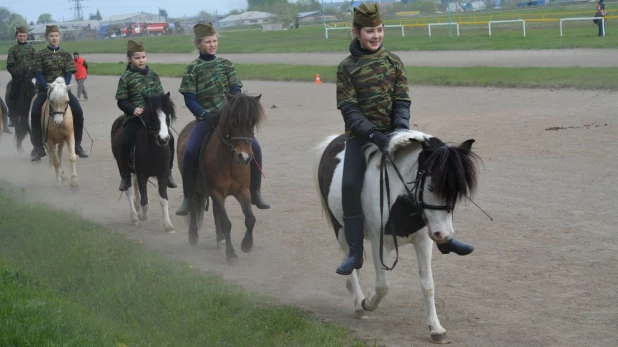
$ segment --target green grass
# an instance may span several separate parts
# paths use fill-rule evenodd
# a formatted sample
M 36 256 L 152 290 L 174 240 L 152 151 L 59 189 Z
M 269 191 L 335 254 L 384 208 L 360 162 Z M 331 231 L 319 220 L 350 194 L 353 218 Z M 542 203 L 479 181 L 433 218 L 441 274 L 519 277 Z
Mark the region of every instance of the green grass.
M 364 342 L 351 338 L 347 329 L 317 321 L 310 313 L 290 306 L 275 306 L 263 298 L 251 297 L 239 287 L 226 283 L 219 275 L 190 268 L 189 264 L 171 260 L 98 224 L 82 219 L 76 214 L 51 208 L 43 204 L 29 201 L 8 184 L 0 182 L 0 303 L 0 346 L 137 346 L 364 346 Z
M 398 28 L 386 28 L 385 46 L 390 50 L 397 51 L 440 50 L 493 50 L 538 49 L 591 48 L 618 48 L 618 37 L 613 29 L 618 25 L 618 19 L 610 19 L 607 24 L 608 36 L 603 38 L 597 37 L 597 26 L 590 21 L 564 22 L 564 36 L 560 37 L 558 23 L 526 23 L 527 37 L 523 37 L 521 23 L 492 25 L 492 37 L 488 35 L 487 25 L 460 25 L 460 37 L 457 37 L 453 27 L 453 37 L 449 37 L 447 26 L 432 28 L 432 37 L 428 36 L 427 27 L 406 28 L 404 38 Z M 219 35 L 220 42 L 219 53 L 277 53 L 300 52 L 334 52 L 347 51 L 349 42 L 346 30 L 329 31 L 329 40 L 324 40 L 324 28 L 318 24 L 313 26 L 302 26 L 297 30 L 274 32 L 263 32 L 259 30 L 231 31 L 221 31 Z M 142 37 L 148 53 L 194 53 L 195 49 L 191 42 L 192 36 L 182 36 Z M 85 55 L 92 53 L 112 53 L 124 55 L 127 39 L 111 39 L 94 41 L 62 42 L 61 46 L 69 52 L 78 51 Z M 0 54 L 6 54 L 13 42 L 0 42 Z M 39 44 L 35 49 L 42 49 L 45 45 Z
M 490 67 L 426 67 L 406 66 L 406 72 L 410 84 L 445 86 L 480 86 L 534 88 L 566 88 L 618 90 L 618 68 L 581 68 L 577 67 L 563 68 L 512 68 Z M 309 82 L 315 82 L 315 74 L 319 74 L 322 82 L 336 82 L 336 66 L 306 65 L 254 64 L 236 64 L 237 73 L 242 80 L 302 81 Z M 120 75 L 125 68 L 125 64 L 101 63 L 91 63 L 90 73 L 98 75 Z M 162 76 L 181 77 L 185 68 L 184 64 L 151 64 L 150 67 Z

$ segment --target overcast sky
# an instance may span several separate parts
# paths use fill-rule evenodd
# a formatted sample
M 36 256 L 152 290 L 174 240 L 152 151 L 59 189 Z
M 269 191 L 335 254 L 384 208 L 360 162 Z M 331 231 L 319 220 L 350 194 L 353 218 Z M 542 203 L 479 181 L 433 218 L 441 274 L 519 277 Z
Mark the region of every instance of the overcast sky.
M 159 8 L 165 9 L 171 17 L 189 16 L 196 14 L 201 10 L 212 12 L 216 10 L 220 13 L 224 13 L 233 9 L 246 9 L 247 4 L 247 0 L 151 0 L 141 1 L 119 0 L 81 0 L 85 20 L 90 13 L 95 13 L 98 8 L 104 20 L 106 16 L 127 14 L 142 11 L 149 13 L 158 13 Z M 0 5 L 26 17 L 28 22 L 37 20 L 38 16 L 42 13 L 51 13 L 54 20 L 72 20 L 75 12 L 72 8 L 76 4 L 71 0 L 0 0 Z

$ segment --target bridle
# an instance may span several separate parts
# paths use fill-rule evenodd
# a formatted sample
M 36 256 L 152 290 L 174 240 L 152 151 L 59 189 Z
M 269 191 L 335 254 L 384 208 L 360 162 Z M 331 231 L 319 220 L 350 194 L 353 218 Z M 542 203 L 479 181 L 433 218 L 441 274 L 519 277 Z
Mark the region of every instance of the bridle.
M 430 225 L 423 210 L 441 210 L 450 212 L 454 210 L 454 206 L 439 206 L 426 204 L 423 199 L 424 187 L 428 172 L 419 166 L 415 180 L 411 182 L 406 183 L 398 168 L 388 153 L 383 153 L 381 160 L 380 175 L 380 219 L 381 223 L 380 242 L 380 258 L 383 268 L 389 271 L 394 269 L 398 261 L 398 246 L 396 233 L 389 224 L 396 252 L 396 258 L 393 264 L 390 268 L 384 264 L 383 255 L 383 240 L 385 229 L 383 220 L 384 202 L 384 192 L 386 189 L 387 203 L 388 208 L 390 208 L 390 182 L 386 165 L 388 159 L 392 165 L 399 179 L 403 185 L 406 191 L 406 195 L 404 198 L 410 202 L 415 207 L 416 211 L 410 214 L 410 217 L 419 215 L 425 224 Z M 407 186 L 409 184 L 413 185 L 411 189 Z
M 151 127 L 150 122 L 146 122 L 146 120 L 141 115 L 137 115 L 137 116 L 148 132 L 148 134 L 152 135 L 156 139 L 158 135 L 158 132 Z M 168 133 L 170 128 L 167 123 L 168 119 L 167 120 L 168 116 L 166 113 L 166 122 L 165 126 L 168 127 Z
M 52 118 L 57 115 L 61 115 L 63 117 L 63 121 L 71 101 L 68 101 L 63 111 L 53 111 L 52 108 L 52 103 L 50 98 L 51 90 L 50 88 L 47 92 L 47 99 L 46 101 L 48 110 L 47 123 L 44 141 L 46 143 L 48 140 L 49 132 L 49 128 L 51 121 Z
M 218 130 L 213 124 L 209 123 L 215 132 L 220 138 L 224 144 L 232 153 L 235 158 L 237 158 L 238 154 L 232 144 L 234 142 L 244 142 L 245 144 L 249 144 L 253 141 L 253 137 L 232 137 L 229 130 L 229 126 L 224 136 Z M 251 159 L 253 159 L 253 155 L 252 157 Z

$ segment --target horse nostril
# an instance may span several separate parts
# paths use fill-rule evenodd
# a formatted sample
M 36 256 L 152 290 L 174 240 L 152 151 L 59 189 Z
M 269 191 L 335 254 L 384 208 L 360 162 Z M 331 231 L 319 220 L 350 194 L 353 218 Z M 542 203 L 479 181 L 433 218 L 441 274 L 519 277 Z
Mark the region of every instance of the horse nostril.
M 433 234 L 435 239 L 442 239 L 442 237 L 441 232 L 437 231 L 436 230 Z

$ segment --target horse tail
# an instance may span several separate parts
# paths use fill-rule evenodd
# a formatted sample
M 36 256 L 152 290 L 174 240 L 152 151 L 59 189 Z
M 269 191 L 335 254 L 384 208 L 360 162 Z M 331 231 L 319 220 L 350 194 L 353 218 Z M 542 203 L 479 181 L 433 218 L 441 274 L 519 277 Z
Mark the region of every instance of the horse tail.
M 326 218 L 328 224 L 331 228 L 335 228 L 332 221 L 331 213 L 320 188 L 319 175 L 319 169 L 321 160 L 329 144 L 333 142 L 339 135 L 331 135 L 326 138 L 319 144 L 315 148 L 316 154 L 313 173 L 314 179 L 314 186 L 317 190 L 317 194 L 319 197 L 323 212 L 323 215 L 329 216 L 329 218 Z
M 196 191 L 194 194 L 193 201 L 190 213 L 188 216 L 194 215 L 196 219 L 197 229 L 199 231 L 202 223 L 206 204 L 208 198 L 201 194 Z

